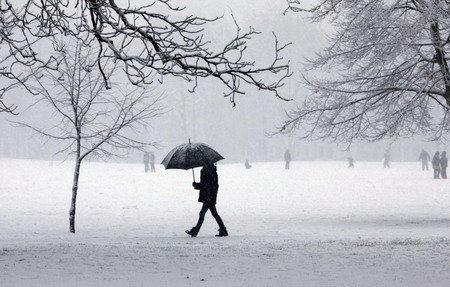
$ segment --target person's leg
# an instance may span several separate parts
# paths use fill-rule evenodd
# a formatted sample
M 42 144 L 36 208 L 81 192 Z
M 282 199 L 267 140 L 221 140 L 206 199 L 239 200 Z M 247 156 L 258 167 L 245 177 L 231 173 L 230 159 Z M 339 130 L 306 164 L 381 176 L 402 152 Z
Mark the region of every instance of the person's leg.
M 204 219 L 205 215 L 209 208 L 208 204 L 204 203 L 203 203 L 202 207 L 199 213 L 199 218 L 197 223 L 195 227 L 197 229 L 197 233 L 199 231 L 204 221 Z
M 210 211 L 212 215 L 215 219 L 220 229 L 226 229 L 222 220 L 216 209 L 215 205 L 211 205 L 209 208 Z
M 204 203 L 203 204 L 199 214 L 199 218 L 197 223 L 195 227 L 192 227 L 191 230 L 186 230 L 186 233 L 192 236 L 192 237 L 196 237 L 204 221 L 204 218 L 206 213 L 208 209 L 208 205 Z
M 434 177 L 435 179 L 439 179 L 440 171 L 438 168 L 435 168 L 434 171 Z
M 219 226 L 219 234 L 218 234 L 215 236 L 222 237 L 229 236 L 226 228 L 223 222 L 216 209 L 215 205 L 211 205 L 209 208 L 211 212 L 211 213 L 216 220 Z

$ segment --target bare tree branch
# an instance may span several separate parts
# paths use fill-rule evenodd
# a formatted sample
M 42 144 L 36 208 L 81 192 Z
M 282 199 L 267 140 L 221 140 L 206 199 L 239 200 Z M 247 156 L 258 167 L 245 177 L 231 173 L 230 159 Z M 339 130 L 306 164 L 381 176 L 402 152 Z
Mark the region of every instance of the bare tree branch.
M 375 141 L 386 137 L 397 138 L 420 134 L 435 139 L 449 130 L 450 124 L 447 120 L 450 109 L 450 76 L 448 63 L 450 50 L 450 43 L 445 40 L 450 34 L 450 3 L 443 1 L 426 0 L 422 1 L 400 0 L 391 1 L 371 0 L 356 1 L 344 0 L 320 0 L 308 7 L 298 1 L 288 0 L 289 10 L 308 14 L 313 21 L 329 20 L 333 25 L 335 30 L 329 46 L 312 59 L 308 59 L 303 76 L 304 83 L 311 91 L 302 106 L 291 112 L 288 118 L 279 129 L 280 132 L 295 131 L 299 132 L 301 137 L 310 138 L 327 138 L 342 142 L 352 142 L 357 139 Z M 315 72 L 316 77 L 311 76 L 311 72 Z
M 15 65 L 19 67 L 36 65 L 47 66 L 57 69 L 59 65 L 45 55 L 35 52 L 36 41 L 54 36 L 69 37 L 76 37 L 86 46 L 97 45 L 98 51 L 95 63 L 105 82 L 105 88 L 111 88 L 110 76 L 106 73 L 108 69 L 105 59 L 112 58 L 123 63 L 125 72 L 130 82 L 136 85 L 144 85 L 152 83 L 155 75 L 162 77 L 169 75 L 194 83 L 194 90 L 200 78 L 216 78 L 227 90 L 226 95 L 234 106 L 236 94 L 245 94 L 248 86 L 273 93 L 278 98 L 285 99 L 279 92 L 279 88 L 283 86 L 283 80 L 290 76 L 288 63 L 279 55 L 287 45 L 280 45 L 275 37 L 275 52 L 272 63 L 260 65 L 250 60 L 252 56 L 245 53 L 251 39 L 260 33 L 252 28 L 244 33 L 236 23 L 236 34 L 221 48 L 213 49 L 211 44 L 204 36 L 204 29 L 212 22 L 220 20 L 220 16 L 209 19 L 193 15 L 187 15 L 183 7 L 174 6 L 170 0 L 154 0 L 143 6 L 137 7 L 130 0 L 127 4 L 113 0 L 26 0 L 24 7 L 7 0 L 1 0 L 3 4 L 2 10 L 8 21 L 0 22 L 0 30 L 5 29 L 9 32 L 0 34 L 0 38 L 11 50 L 14 58 L 4 66 L 12 73 L 18 74 L 10 68 Z

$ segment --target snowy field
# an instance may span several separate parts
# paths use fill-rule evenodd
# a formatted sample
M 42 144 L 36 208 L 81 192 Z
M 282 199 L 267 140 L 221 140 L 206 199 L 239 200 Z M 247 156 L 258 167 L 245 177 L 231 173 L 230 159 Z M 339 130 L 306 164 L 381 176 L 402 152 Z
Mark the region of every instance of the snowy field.
M 198 238 L 189 238 L 183 231 L 195 225 L 201 205 L 197 201 L 198 191 L 191 189 L 192 175 L 191 171 L 165 170 L 159 165 L 156 173 L 144 173 L 143 164 L 83 163 L 76 221 L 76 235 L 68 232 L 68 213 L 70 201 L 73 162 L 51 165 L 45 161 L 0 159 L 0 287 L 108 286 L 115 287 L 190 286 L 450 286 L 450 180 L 432 180 L 432 171 L 422 172 L 419 163 L 392 163 L 392 169 L 383 169 L 381 163 L 356 162 L 356 169 L 347 169 L 347 162 L 293 162 L 289 171 L 284 170 L 284 162 L 254 163 L 252 170 L 245 170 L 243 164 L 222 164 L 218 166 L 220 188 L 217 208 L 231 234 L 226 238 L 216 238 L 217 226 L 209 212 Z

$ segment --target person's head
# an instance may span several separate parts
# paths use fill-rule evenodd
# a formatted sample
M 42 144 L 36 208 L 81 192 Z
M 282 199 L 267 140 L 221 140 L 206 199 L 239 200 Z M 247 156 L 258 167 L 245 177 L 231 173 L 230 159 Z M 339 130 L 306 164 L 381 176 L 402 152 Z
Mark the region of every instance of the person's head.
M 441 155 L 445 157 L 446 155 L 446 151 L 443 151 Z
M 437 151 L 436 150 L 435 156 L 439 156 L 439 152 Z

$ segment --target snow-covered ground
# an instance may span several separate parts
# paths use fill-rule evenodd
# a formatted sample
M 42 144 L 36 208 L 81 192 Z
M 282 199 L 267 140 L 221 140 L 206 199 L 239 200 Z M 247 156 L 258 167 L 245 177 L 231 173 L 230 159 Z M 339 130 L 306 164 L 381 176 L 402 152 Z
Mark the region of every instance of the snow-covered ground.
M 142 164 L 83 163 L 76 221 L 76 235 L 68 232 L 68 213 L 70 201 L 73 163 L 53 164 L 43 161 L 0 159 L 0 287 L 63 286 L 116 286 L 120 287 L 185 286 L 450 286 L 450 180 L 433 180 L 431 171 L 422 173 L 419 163 L 392 163 L 392 169 L 383 169 L 381 163 L 356 162 L 356 169 L 348 169 L 346 162 L 293 162 L 289 171 L 284 170 L 284 162 L 254 163 L 252 170 L 245 170 L 243 164 L 222 164 L 218 166 L 220 188 L 217 208 L 231 235 L 226 238 L 216 238 L 217 226 L 209 212 L 198 238 L 190 238 L 183 231 L 196 224 L 200 204 L 197 200 L 198 193 L 191 188 L 192 176 L 191 171 L 157 169 L 156 173 L 144 173 Z

